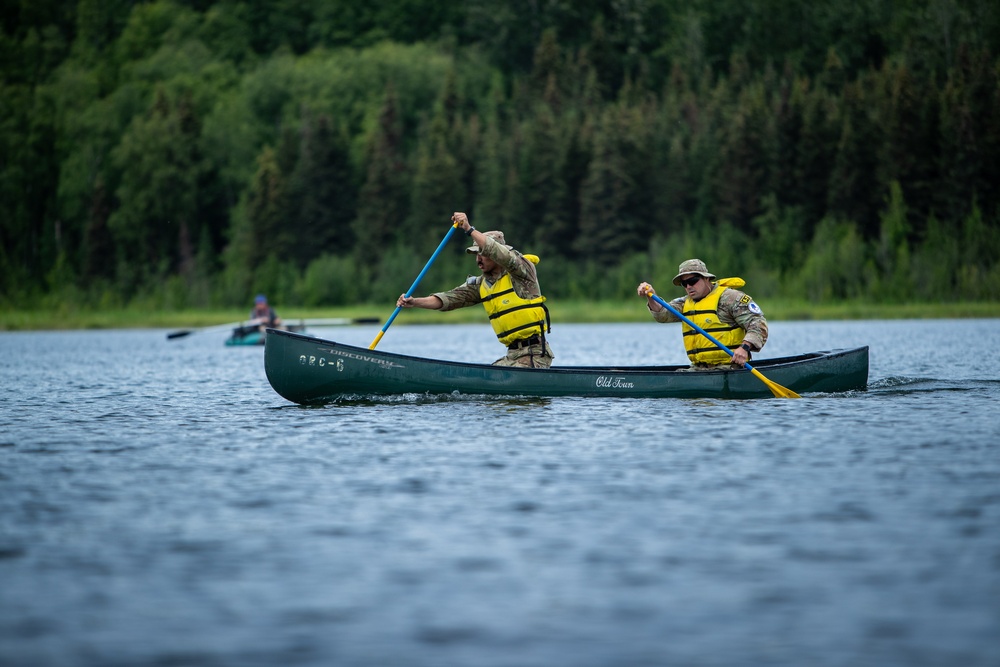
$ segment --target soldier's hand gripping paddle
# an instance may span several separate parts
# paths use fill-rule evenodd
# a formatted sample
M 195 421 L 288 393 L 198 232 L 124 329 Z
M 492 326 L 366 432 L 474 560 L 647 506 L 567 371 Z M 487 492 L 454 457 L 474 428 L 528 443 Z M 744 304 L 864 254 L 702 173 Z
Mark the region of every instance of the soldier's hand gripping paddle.
M 655 294 L 652 289 L 648 289 L 646 295 L 651 298 L 705 337 L 731 357 L 734 355 L 733 351 L 720 342 L 696 324 L 682 314 L 665 301 Z M 797 393 L 778 384 L 770 380 L 748 363 L 743 365 L 749 370 L 768 387 L 774 396 L 780 398 L 802 398 Z

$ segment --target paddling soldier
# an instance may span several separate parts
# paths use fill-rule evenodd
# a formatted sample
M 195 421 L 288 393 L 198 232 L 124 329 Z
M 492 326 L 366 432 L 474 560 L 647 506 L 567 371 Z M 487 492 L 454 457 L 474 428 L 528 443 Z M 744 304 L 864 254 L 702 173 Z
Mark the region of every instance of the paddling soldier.
M 407 297 L 401 294 L 396 306 L 408 308 L 413 307 L 444 311 L 481 304 L 485 307 L 494 331 L 501 343 L 507 346 L 507 354 L 493 363 L 500 366 L 515 366 L 533 368 L 548 368 L 554 356 L 545 336 L 548 331 L 548 312 L 541 293 L 535 266 L 540 259 L 532 255 L 523 255 L 506 244 L 502 231 L 480 232 L 470 225 L 466 213 L 456 212 L 451 219 L 474 242 L 465 252 L 476 256 L 477 265 L 482 272 L 480 276 L 470 276 L 466 283 L 451 290 L 422 297 Z
M 693 370 L 707 370 L 725 368 L 739 369 L 750 359 L 752 352 L 759 351 L 766 342 L 768 334 L 767 324 L 760 308 L 750 296 L 735 288 L 746 285 L 742 278 L 717 279 L 700 259 L 689 259 L 680 264 L 678 273 L 673 280 L 674 285 L 683 286 L 687 296 L 672 299 L 670 305 L 735 353 L 732 357 L 686 323 L 682 324 L 684 344 Z M 652 286 L 644 281 L 637 287 L 638 295 L 647 297 L 647 307 L 656 321 L 663 323 L 682 321 L 651 297 Z
M 257 320 L 260 322 L 260 328 L 262 332 L 267 328 L 278 328 L 281 322 L 273 308 L 270 307 L 264 294 L 258 294 L 255 299 L 255 304 L 250 313 L 250 321 Z

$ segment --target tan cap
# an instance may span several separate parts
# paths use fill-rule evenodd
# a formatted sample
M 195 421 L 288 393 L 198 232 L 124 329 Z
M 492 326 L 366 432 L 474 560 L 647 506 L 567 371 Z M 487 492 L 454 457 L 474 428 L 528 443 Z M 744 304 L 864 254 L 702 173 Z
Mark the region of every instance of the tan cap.
M 505 241 L 503 231 L 488 231 L 483 234 L 492 239 L 503 246 L 508 249 L 512 249 L 512 246 L 506 244 Z M 475 244 L 465 250 L 469 254 L 479 254 L 480 250 L 479 245 Z
M 708 271 L 706 264 L 701 259 L 690 259 L 683 262 L 679 265 L 678 273 L 672 281 L 674 285 L 680 285 L 681 276 L 689 274 L 699 274 L 712 280 L 716 280 L 716 276 Z

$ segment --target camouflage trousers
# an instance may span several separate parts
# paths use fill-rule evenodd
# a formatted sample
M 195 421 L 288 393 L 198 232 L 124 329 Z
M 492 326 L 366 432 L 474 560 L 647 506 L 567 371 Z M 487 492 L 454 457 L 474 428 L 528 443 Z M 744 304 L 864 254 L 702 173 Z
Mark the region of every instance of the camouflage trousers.
M 682 371 L 702 371 L 721 370 L 732 371 L 743 370 L 745 367 L 730 363 L 724 363 L 722 364 L 713 365 L 707 364 L 693 364 L 686 368 L 678 369 Z
M 506 356 L 495 361 L 492 365 L 512 367 L 543 368 L 547 368 L 551 366 L 554 356 L 547 342 L 545 342 L 518 349 L 508 350 Z

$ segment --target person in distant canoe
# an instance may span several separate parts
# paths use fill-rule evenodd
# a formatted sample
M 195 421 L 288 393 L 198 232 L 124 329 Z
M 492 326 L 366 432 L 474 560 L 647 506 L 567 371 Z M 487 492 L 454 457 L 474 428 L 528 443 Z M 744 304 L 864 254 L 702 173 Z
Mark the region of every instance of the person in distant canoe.
M 686 296 L 676 298 L 668 303 L 735 353 L 732 357 L 686 323 L 682 325 L 684 344 L 693 370 L 706 370 L 724 368 L 739 369 L 750 359 L 752 352 L 761 350 L 767 340 L 768 326 L 761 309 L 750 296 L 737 289 L 746 284 L 742 278 L 725 278 L 720 280 L 708 270 L 706 264 L 701 259 L 690 259 L 681 263 L 672 284 L 685 288 Z M 647 307 L 656 321 L 663 323 L 682 321 L 650 297 L 650 291 L 656 292 L 649 283 L 641 282 L 637 289 L 639 296 L 647 296 Z
M 258 320 L 262 334 L 266 328 L 279 328 L 281 325 L 281 321 L 274 309 L 269 306 L 266 296 L 263 294 L 258 294 L 255 299 L 255 304 L 250 313 L 250 320 Z
M 545 336 L 548 331 L 549 316 L 540 288 L 535 264 L 540 260 L 534 255 L 523 255 L 507 244 L 502 231 L 479 232 L 470 224 L 466 213 L 456 212 L 451 218 L 474 242 L 465 252 L 476 256 L 476 263 L 483 274 L 469 277 L 466 283 L 451 290 L 422 297 L 408 297 L 401 295 L 397 301 L 397 306 L 407 308 L 413 307 L 444 311 L 481 304 L 485 307 L 494 331 L 501 343 L 508 347 L 504 357 L 495 361 L 493 365 L 544 368 L 550 367 L 554 356 Z

